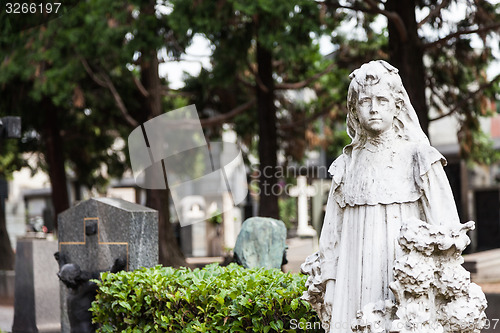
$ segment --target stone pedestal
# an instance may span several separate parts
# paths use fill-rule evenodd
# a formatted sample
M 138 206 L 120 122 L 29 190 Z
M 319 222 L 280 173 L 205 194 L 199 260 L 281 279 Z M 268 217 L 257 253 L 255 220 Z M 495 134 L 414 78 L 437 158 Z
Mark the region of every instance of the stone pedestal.
M 12 305 L 14 304 L 15 276 L 15 271 L 9 270 L 6 271 L 1 269 L 0 274 L 0 305 Z
M 59 269 L 53 255 L 57 250 L 57 242 L 37 239 L 19 239 L 17 243 L 15 273 L 15 282 L 14 319 L 12 332 L 60 332 L 60 314 L 59 281 L 57 275 Z

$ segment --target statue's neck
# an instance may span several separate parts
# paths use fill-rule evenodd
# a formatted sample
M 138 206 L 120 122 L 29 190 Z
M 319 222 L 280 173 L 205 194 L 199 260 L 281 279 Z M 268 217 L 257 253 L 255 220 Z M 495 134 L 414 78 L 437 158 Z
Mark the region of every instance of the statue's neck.
M 365 148 L 371 151 L 379 151 L 386 148 L 391 146 L 396 138 L 396 134 L 394 130 L 392 129 L 391 129 L 387 131 L 379 134 L 375 136 L 368 136 L 365 144 Z

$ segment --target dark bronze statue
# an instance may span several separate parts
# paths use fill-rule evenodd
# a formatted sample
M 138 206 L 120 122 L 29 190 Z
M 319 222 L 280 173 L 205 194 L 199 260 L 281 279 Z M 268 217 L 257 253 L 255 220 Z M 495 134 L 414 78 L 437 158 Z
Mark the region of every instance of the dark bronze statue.
M 99 279 L 101 271 L 94 272 L 82 271 L 77 264 L 68 262 L 67 258 L 57 252 L 54 255 L 59 264 L 60 270 L 57 275 L 68 289 L 67 298 L 68 317 L 72 333 L 91 333 L 96 331 L 98 325 L 92 323 L 92 315 L 89 310 L 94 299 L 97 293 L 97 285 L 90 280 Z M 121 258 L 117 258 L 110 270 L 111 274 L 126 269 L 126 260 Z

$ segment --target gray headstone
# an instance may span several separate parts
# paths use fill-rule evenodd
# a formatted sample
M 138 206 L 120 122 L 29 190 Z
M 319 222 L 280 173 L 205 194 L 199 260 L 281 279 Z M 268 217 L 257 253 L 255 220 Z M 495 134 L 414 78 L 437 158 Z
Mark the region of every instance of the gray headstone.
M 15 277 L 15 270 L 0 270 L 0 305 L 8 305 L 12 306 L 14 303 Z
M 53 257 L 54 252 L 57 251 L 57 242 L 38 239 L 21 239 L 17 241 L 16 253 L 15 280 L 14 317 L 12 332 L 60 332 L 60 314 L 59 281 L 57 275 L 59 269 L 57 263 Z
M 248 219 L 242 224 L 242 228 L 237 238 L 234 250 L 236 260 L 242 265 L 247 268 L 261 267 L 268 268 L 280 268 L 283 263 L 286 246 L 286 238 L 287 232 L 285 224 L 282 221 L 270 218 L 258 217 L 253 217 Z
M 157 211 L 137 204 L 128 202 L 121 199 L 103 198 L 95 198 L 82 202 L 58 215 L 59 256 L 69 263 L 77 264 L 82 271 L 93 272 L 109 271 L 116 259 L 120 258 L 126 260 L 126 270 L 133 270 L 143 267 L 153 267 L 158 264 L 158 215 Z M 66 309 L 66 287 L 61 284 L 62 321 L 62 332 L 69 332 L 69 322 Z

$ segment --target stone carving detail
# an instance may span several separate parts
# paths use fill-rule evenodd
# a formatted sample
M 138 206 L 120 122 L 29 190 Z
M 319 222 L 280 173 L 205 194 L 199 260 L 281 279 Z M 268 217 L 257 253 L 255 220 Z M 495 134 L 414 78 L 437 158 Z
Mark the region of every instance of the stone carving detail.
M 319 251 L 307 257 L 305 262 L 301 266 L 301 270 L 303 274 L 309 275 L 305 285 L 307 289 L 303 294 L 302 299 L 308 301 L 319 316 L 323 326 L 328 328 L 330 324 L 330 310 L 326 308 L 324 300 L 325 286 L 322 278 Z
M 485 323 L 486 300 L 479 286 L 471 283 L 469 273 L 462 268 L 461 253 L 469 242 L 466 232 L 474 227 L 473 221 L 461 225 L 450 186 L 443 168 L 447 160 L 433 147 L 419 125 L 418 118 L 396 68 L 384 61 L 378 60 L 363 65 L 351 74 L 347 102 L 347 131 L 352 141 L 329 167 L 332 183 L 319 242 L 319 252 L 308 257 L 301 270 L 309 275 L 306 285 L 308 289 L 303 296 L 318 313 L 325 329 L 330 333 L 375 332 L 479 332 Z
M 410 219 L 402 229 L 399 241 L 404 253 L 394 264 L 394 281 L 389 285 L 396 298 L 396 303 L 388 300 L 367 304 L 352 323 L 351 327 L 353 332 L 398 332 L 402 333 L 417 332 L 425 333 L 454 332 L 474 333 L 480 332 L 486 323 L 486 317 L 484 311 L 486 307 L 486 299 L 480 287 L 470 281 L 470 274 L 461 265 L 463 261 L 462 252 L 469 243 L 469 239 L 466 232 L 474 228 L 474 221 L 454 227 L 438 225 L 432 225 L 417 219 Z

